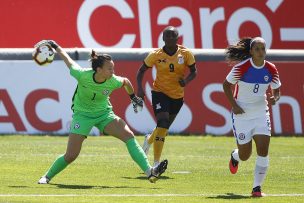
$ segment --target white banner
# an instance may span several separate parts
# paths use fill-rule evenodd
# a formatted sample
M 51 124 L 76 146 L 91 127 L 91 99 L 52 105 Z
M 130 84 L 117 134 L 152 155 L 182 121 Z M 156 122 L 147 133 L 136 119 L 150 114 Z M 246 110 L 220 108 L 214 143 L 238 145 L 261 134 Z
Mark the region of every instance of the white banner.
M 18 130 L 18 133 L 41 133 L 46 132 L 67 133 L 71 119 L 72 113 L 71 109 L 72 97 L 77 84 L 75 80 L 69 75 L 69 70 L 62 61 L 55 61 L 48 66 L 39 66 L 32 61 L 2 61 L 0 64 L 0 98 L 0 115 L 2 119 L 0 122 L 0 133 L 14 133 Z M 86 65 L 87 61 L 81 61 L 80 65 Z

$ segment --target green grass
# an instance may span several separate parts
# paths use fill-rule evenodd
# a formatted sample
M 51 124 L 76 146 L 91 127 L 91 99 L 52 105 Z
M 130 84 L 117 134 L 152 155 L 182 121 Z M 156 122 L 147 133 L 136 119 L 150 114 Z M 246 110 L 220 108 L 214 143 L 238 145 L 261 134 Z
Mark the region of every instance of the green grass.
M 262 190 L 270 196 L 257 199 L 249 196 L 251 191 L 256 154 L 254 150 L 251 158 L 246 162 L 241 163 L 237 175 L 231 175 L 228 169 L 228 162 L 231 150 L 235 147 L 234 137 L 190 136 L 169 136 L 166 140 L 166 145 L 162 156 L 170 161 L 167 171 L 156 184 L 149 183 L 144 175 L 131 159 L 124 144 L 120 141 L 112 137 L 89 137 L 84 143 L 81 154 L 76 161 L 53 179 L 49 185 L 38 185 L 37 182 L 58 155 L 64 153 L 66 147 L 67 137 L 33 136 L 0 136 L 0 202 L 58 202 L 62 203 L 69 202 L 153 202 L 267 202 L 304 202 L 304 137 L 272 137 L 270 149 L 270 167 Z M 138 142 L 143 143 L 143 136 L 137 136 Z M 152 161 L 152 150 L 148 158 Z M 291 194 L 294 196 L 288 196 L 284 194 Z

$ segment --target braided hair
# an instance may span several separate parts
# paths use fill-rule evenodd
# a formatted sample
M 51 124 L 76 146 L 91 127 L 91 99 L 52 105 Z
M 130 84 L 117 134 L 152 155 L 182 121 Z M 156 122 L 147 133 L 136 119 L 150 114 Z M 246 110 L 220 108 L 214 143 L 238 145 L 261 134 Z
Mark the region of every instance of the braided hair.
M 99 67 L 103 67 L 103 65 L 105 62 L 106 61 L 111 61 L 112 59 L 111 55 L 107 54 L 97 54 L 93 49 L 90 56 L 91 65 L 92 69 L 96 72 L 97 68 Z

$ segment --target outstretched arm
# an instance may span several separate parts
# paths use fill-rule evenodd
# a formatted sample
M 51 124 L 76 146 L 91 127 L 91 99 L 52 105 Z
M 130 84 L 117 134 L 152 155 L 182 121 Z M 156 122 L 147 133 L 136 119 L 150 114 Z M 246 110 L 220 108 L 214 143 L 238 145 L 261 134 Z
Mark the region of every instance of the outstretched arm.
M 65 51 L 53 40 L 43 40 L 39 42 L 34 46 L 39 46 L 45 44 L 49 44 L 57 53 L 60 57 L 65 63 L 68 68 L 72 67 L 70 66 L 77 63 L 68 55 L 66 51 Z
M 74 64 L 76 64 L 76 62 L 68 55 L 66 51 L 65 51 L 59 46 L 55 49 L 57 53 L 60 57 L 65 63 L 68 68 L 69 68 Z

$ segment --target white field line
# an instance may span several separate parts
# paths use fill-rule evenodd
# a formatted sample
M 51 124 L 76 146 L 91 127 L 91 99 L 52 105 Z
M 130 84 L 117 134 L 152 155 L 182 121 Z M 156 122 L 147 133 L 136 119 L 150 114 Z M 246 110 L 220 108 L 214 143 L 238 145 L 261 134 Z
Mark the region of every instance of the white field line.
M 168 155 L 165 157 L 169 157 L 188 158 L 214 158 L 227 159 L 227 157 L 223 157 L 219 155 L 189 155 L 185 154 L 183 155 Z M 119 157 L 129 157 L 130 155 L 126 153 L 127 154 L 101 154 L 103 153 L 97 154 L 92 154 L 86 153 L 88 154 L 80 154 L 80 157 Z M 44 153 L 33 153 L 29 154 L 25 154 L 24 157 L 35 156 L 35 157 L 40 156 L 48 156 L 52 157 L 53 156 L 57 157 L 57 154 L 56 153 L 52 154 Z M 300 155 L 296 156 L 284 156 L 280 157 L 276 156 L 272 156 L 273 158 L 288 159 L 303 159 L 304 157 L 304 156 Z M 16 156 L 20 158 L 24 155 L 16 153 L 1 153 L 0 156 L 0 158 L 5 157 L 9 157 L 11 156 L 16 157 Z
M 42 156 L 48 156 L 52 157 L 53 156 L 57 156 L 57 154 L 56 153 L 52 154 L 42 153 L 34 153 L 22 155 L 23 154 L 13 153 L 2 153 L 0 154 L 0 158 L 3 157 L 12 157 L 10 156 L 16 157 L 16 156 L 20 158 L 20 157 L 25 156 L 23 157 L 35 156 L 33 157 Z M 126 153 L 127 154 L 105 154 L 99 153 L 101 154 L 80 154 L 80 157 L 119 157 L 117 158 L 124 157 L 129 157 L 130 155 Z M 166 157 L 172 157 L 191 158 L 222 158 L 222 156 L 216 155 L 215 156 L 211 155 L 169 155 Z M 299 155 L 299 157 L 303 157 L 301 156 Z
M 91 194 L 93 195 L 87 194 L 0 194 L 0 197 L 208 197 L 212 196 L 213 197 L 220 196 L 224 196 L 227 194 Z M 266 194 L 266 197 L 304 197 L 304 194 Z M 237 196 L 249 196 L 251 195 L 245 194 L 234 194 Z M 232 195 L 227 195 L 227 197 L 231 196 Z

